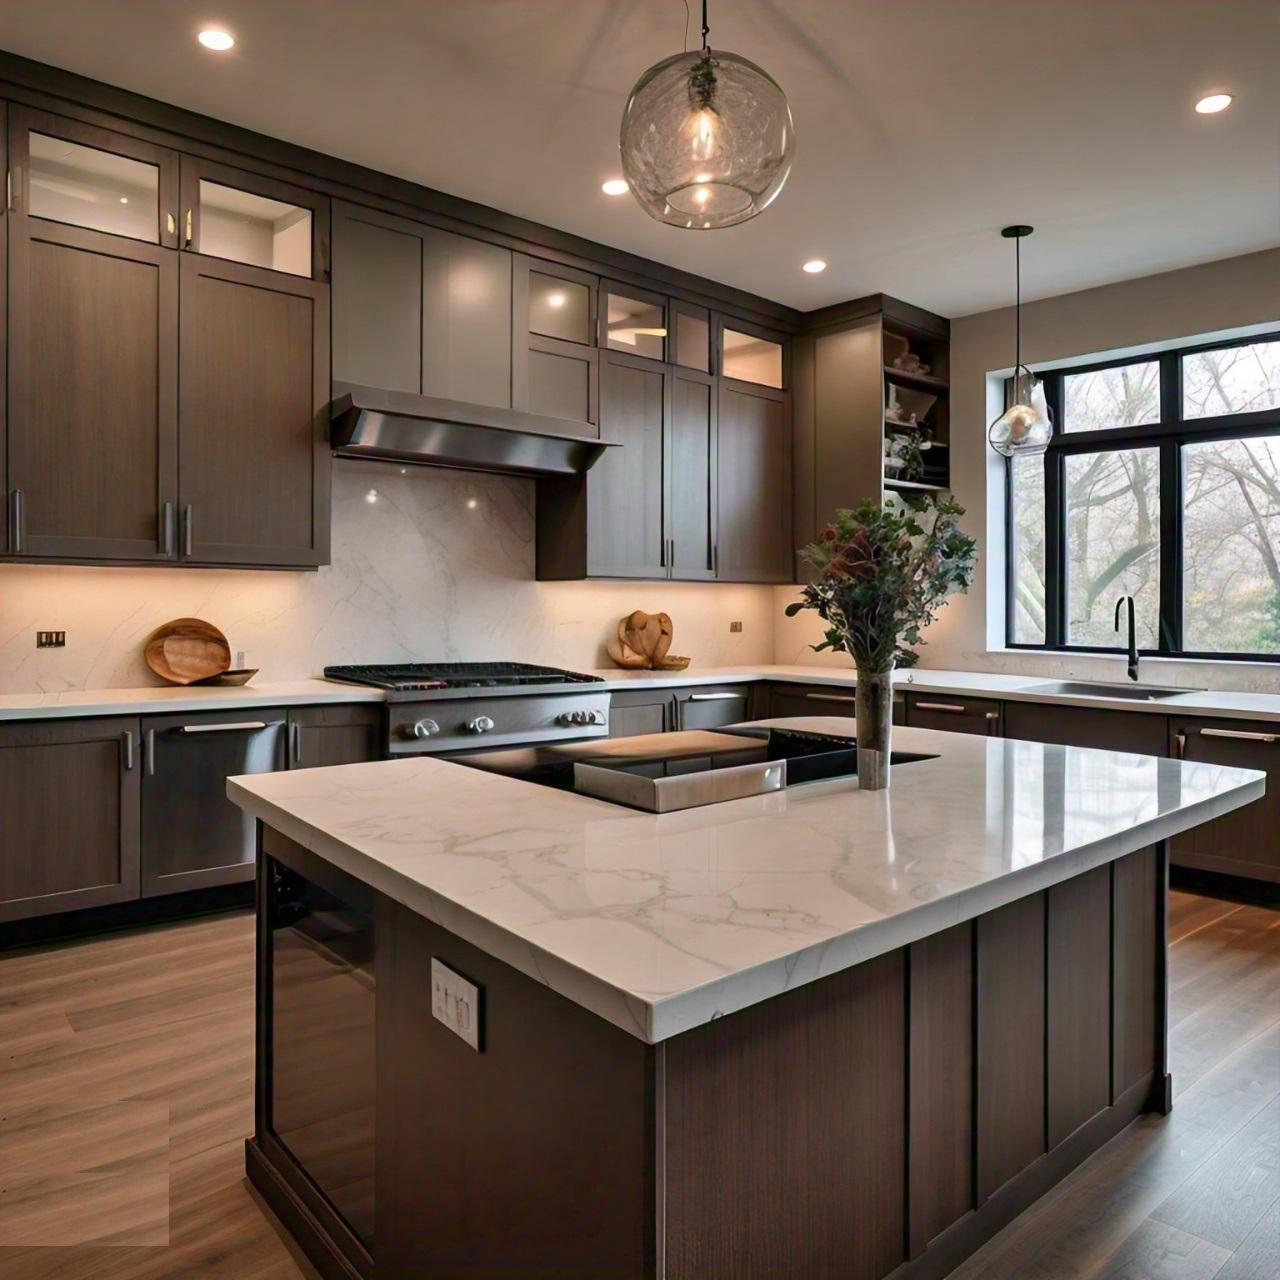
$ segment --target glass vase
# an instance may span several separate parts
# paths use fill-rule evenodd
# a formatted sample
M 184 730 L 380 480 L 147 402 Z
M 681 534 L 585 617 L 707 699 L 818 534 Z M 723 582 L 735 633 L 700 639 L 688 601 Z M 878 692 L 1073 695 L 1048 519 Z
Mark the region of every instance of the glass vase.
M 892 671 L 888 670 L 871 672 L 858 669 L 856 676 L 856 703 L 857 773 L 860 789 L 871 790 L 888 789 L 890 782 L 890 763 L 893 700 Z

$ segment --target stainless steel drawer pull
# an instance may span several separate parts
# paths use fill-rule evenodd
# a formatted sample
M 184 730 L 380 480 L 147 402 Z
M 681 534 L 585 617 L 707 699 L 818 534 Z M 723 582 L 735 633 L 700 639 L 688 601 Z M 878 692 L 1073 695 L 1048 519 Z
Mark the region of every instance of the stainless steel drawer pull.
M 851 704 L 856 703 L 856 696 L 809 693 L 804 695 L 806 699 L 814 701 L 847 704 Z
M 134 766 L 134 736 L 131 730 L 123 732 L 124 748 L 124 766 L 126 771 L 131 771 Z
M 921 701 L 914 704 L 917 710 L 926 710 L 953 713 L 965 713 L 967 710 L 966 705 L 958 704 L 934 703 Z
M 732 700 L 744 698 L 744 694 L 729 692 L 714 692 L 712 693 L 697 693 L 690 695 L 689 701 L 699 702 Z
M 194 537 L 193 524 L 193 508 L 191 504 L 187 504 L 184 509 L 183 518 L 183 554 L 188 557 L 193 556 Z
M 146 768 L 146 773 L 150 776 L 154 776 L 155 772 L 155 729 L 149 729 L 144 736 L 144 753 Z
M 301 754 L 300 747 L 300 736 L 301 726 L 299 722 L 295 721 L 289 724 L 289 745 L 290 763 L 294 765 L 300 763 Z
M 24 552 L 24 530 L 25 519 L 24 512 L 23 493 L 21 489 L 11 490 L 12 521 L 11 551 L 16 554 Z
M 179 731 L 185 734 L 213 732 L 262 730 L 268 727 L 267 722 L 259 721 L 252 721 L 248 722 L 237 722 L 208 724 L 186 725 L 181 726 Z M 284 722 L 273 722 L 279 724 Z
M 166 502 L 162 504 L 161 520 L 161 554 L 166 557 L 171 558 L 175 555 L 175 511 L 173 502 Z
M 1280 733 L 1273 734 L 1258 732 L 1242 731 L 1219 729 L 1199 729 L 1200 736 L 1260 742 L 1272 744 L 1280 740 Z

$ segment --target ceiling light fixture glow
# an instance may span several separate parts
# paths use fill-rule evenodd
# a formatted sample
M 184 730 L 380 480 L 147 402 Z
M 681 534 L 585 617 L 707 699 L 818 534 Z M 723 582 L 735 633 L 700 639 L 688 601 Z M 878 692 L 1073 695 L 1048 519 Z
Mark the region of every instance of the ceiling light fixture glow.
M 806 272 L 812 274 L 816 274 L 825 270 L 827 265 L 826 260 L 816 259 L 804 262 L 802 269 Z
M 613 196 L 626 194 L 629 190 L 629 186 L 625 179 L 611 179 L 606 181 L 602 185 L 602 190 L 605 194 Z
M 546 303 L 553 308 L 559 308 L 565 305 L 566 299 L 564 293 L 553 293 L 546 296 Z
M 1224 110 L 1233 102 L 1233 95 L 1220 93 L 1206 96 L 1197 101 L 1195 105 L 1196 112 L 1202 114 L 1214 114 Z
M 216 28 L 207 28 L 200 31 L 197 38 L 204 47 L 214 51 L 228 51 L 236 44 L 234 38 L 224 30 Z

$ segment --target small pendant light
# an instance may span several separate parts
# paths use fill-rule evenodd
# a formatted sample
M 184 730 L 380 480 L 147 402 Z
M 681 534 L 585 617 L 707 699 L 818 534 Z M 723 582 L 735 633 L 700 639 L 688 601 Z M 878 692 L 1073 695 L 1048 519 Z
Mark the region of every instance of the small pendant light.
M 789 174 L 794 152 L 794 127 L 787 100 L 777 83 L 758 66 L 734 54 L 710 50 L 707 0 L 702 1 L 702 50 L 672 56 L 647 70 L 632 90 L 620 128 L 620 150 L 623 169 L 633 195 L 645 211 L 659 221 L 682 228 L 714 229 L 739 224 L 760 214 L 779 193 Z
M 1015 240 L 1016 301 L 1015 306 L 1015 365 L 1010 406 L 990 425 L 989 442 L 995 451 L 1006 457 L 1043 454 L 1047 449 L 1052 433 L 1043 385 L 1021 361 L 1020 240 L 1032 234 L 1034 228 L 1026 225 L 1012 225 L 1002 229 L 1001 236 Z

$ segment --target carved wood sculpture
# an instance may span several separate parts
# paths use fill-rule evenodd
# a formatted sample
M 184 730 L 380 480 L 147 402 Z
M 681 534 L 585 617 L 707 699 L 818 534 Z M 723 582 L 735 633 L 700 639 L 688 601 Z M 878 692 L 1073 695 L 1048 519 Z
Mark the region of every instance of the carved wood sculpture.
M 668 654 L 674 633 L 671 618 L 665 613 L 653 615 L 637 610 L 619 621 L 616 636 L 610 639 L 607 646 L 610 657 L 618 666 L 629 669 L 679 670 L 688 666 L 691 659 Z

